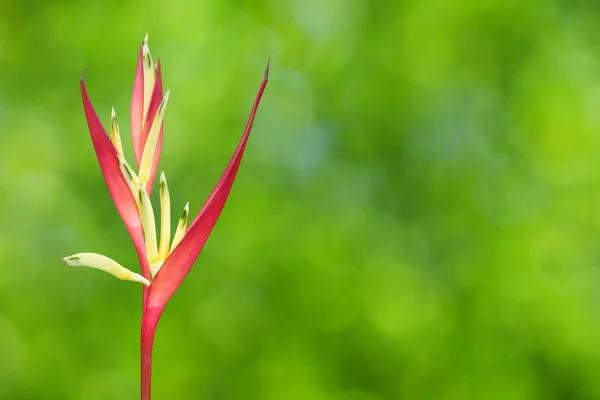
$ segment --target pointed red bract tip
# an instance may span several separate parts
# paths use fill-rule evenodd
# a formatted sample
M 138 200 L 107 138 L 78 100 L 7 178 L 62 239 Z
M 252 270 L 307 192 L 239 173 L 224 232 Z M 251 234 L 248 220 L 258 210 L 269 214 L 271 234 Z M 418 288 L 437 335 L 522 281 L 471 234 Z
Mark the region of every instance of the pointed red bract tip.
M 268 80 L 269 73 L 270 67 L 270 59 L 269 57 L 268 62 L 265 69 L 264 75 L 264 79 L 267 80 Z
M 160 59 L 157 59 L 156 66 L 156 78 L 147 115 L 145 119 L 139 140 L 140 140 L 140 147 L 139 151 L 140 157 L 140 162 L 147 139 L 151 129 L 152 123 L 157 113 L 163 98 L 162 73 Z M 148 194 L 151 193 L 153 183 L 160 158 L 163 138 L 163 124 L 160 125 L 159 137 L 155 151 L 152 166 L 151 175 L 146 187 Z
M 81 78 L 81 82 L 84 82 L 85 80 L 86 75 L 87 73 L 88 67 L 86 64 L 86 68 L 85 66 L 83 74 Z
M 143 89 L 143 46 L 144 42 L 143 41 L 139 51 L 134 82 L 130 107 L 130 114 L 131 132 L 134 152 L 136 163 L 139 167 L 141 157 L 140 150 L 140 139 L 143 123 L 143 100 L 144 96 Z
M 156 76 L 147 112 L 143 119 L 143 128 L 140 134 L 139 153 L 140 151 L 140 161 L 152 124 L 163 98 L 162 73 L 162 69 L 160 59 L 158 59 L 155 65 L 156 71 Z

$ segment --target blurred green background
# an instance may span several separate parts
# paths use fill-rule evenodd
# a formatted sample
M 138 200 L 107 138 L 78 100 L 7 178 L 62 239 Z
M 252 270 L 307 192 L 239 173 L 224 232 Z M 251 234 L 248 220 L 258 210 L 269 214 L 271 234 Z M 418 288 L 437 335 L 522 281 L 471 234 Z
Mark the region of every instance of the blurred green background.
M 166 172 L 171 191 L 174 219 L 188 199 L 195 215 L 218 179 L 238 141 L 269 57 L 272 61 L 270 80 L 233 190 L 221 218 L 192 272 L 168 305 L 158 328 L 154 354 L 153 399 L 367 400 L 410 399 L 600 399 L 600 75 L 600 7 L 596 1 L 324 0 L 83 2 L 3 0 L 0 10 L 0 399 L 139 399 L 139 338 L 141 287 L 90 269 L 67 267 L 60 258 L 81 251 L 101 252 L 138 271 L 134 248 L 107 192 L 91 143 L 80 102 L 79 79 L 86 64 L 89 95 L 106 127 L 114 105 L 130 161 L 129 103 L 140 42 L 148 31 L 153 57 L 161 57 L 165 89 L 171 89 L 160 169 Z

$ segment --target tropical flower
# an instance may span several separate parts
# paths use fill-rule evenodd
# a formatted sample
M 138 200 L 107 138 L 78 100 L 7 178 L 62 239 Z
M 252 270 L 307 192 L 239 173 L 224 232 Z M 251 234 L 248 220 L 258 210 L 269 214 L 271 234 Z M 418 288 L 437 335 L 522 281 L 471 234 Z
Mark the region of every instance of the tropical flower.
M 160 234 L 158 238 L 153 207 L 149 197 L 157 170 L 162 147 L 164 115 L 169 98 L 169 92 L 163 93 L 160 59 L 154 62 L 148 47 L 148 36 L 146 35 L 139 54 L 130 110 L 131 116 L 131 130 L 137 173 L 125 159 L 119 127 L 114 109 L 111 114 L 110 135 L 104 129 L 90 101 L 84 81 L 85 73 L 80 82 L 84 110 L 93 144 L 108 190 L 133 242 L 140 263 L 141 275 L 124 267 L 117 262 L 103 255 L 92 253 L 79 253 L 62 259 L 70 265 L 91 267 L 108 272 L 120 279 L 143 283 L 142 348 L 142 399 L 149 399 L 152 345 L 156 326 L 165 306 L 192 267 L 216 223 L 230 192 L 242 158 L 258 106 L 268 80 L 269 62 L 267 67 L 242 137 L 227 167 L 204 205 L 192 222 L 188 223 L 189 203 L 185 205 L 172 240 L 170 236 L 171 228 L 170 196 L 165 174 L 161 172 L 159 186 L 160 212 Z

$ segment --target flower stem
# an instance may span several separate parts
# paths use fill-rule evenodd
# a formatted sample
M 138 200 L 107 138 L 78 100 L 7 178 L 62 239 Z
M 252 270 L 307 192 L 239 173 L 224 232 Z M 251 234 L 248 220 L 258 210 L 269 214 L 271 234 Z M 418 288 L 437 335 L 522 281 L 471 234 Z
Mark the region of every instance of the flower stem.
M 152 352 L 154 337 L 157 325 L 164 307 L 155 307 L 151 308 L 146 306 L 143 310 L 141 332 L 141 400 L 151 400 L 151 381 L 152 359 Z

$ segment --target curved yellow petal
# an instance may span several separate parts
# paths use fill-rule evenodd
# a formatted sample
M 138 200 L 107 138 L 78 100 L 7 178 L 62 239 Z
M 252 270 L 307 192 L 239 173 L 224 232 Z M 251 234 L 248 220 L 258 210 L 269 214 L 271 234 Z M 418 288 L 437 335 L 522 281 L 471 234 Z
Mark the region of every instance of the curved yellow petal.
M 142 283 L 147 286 L 150 286 L 150 282 L 144 277 L 125 268 L 115 261 L 105 256 L 94 253 L 80 253 L 61 259 L 69 265 L 74 266 L 83 266 L 98 269 L 109 273 L 121 280 L 125 280 Z

